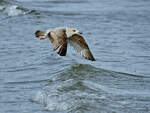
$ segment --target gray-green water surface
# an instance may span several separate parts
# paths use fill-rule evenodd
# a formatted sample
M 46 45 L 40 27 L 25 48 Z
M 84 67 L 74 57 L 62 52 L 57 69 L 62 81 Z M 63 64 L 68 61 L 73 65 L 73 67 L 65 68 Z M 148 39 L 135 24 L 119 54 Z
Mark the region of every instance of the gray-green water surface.
M 146 0 L 75 0 L 0 0 L 0 113 L 146 113 L 150 112 L 150 32 L 150 1 Z M 69 47 L 67 56 L 61 57 L 54 52 L 49 40 L 43 41 L 38 40 L 34 35 L 34 32 L 39 29 L 44 30 L 62 26 L 66 26 L 76 28 L 83 32 L 83 35 L 96 59 L 96 63 L 82 59 L 79 55 L 75 53 L 73 49 Z

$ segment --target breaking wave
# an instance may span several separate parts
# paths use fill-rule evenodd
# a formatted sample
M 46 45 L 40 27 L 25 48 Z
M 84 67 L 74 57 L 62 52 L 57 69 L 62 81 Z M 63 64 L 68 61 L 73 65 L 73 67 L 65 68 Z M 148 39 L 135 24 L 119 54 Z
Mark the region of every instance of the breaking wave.
M 0 11 L 2 11 L 9 16 L 15 16 L 28 14 L 32 12 L 33 11 L 31 11 L 27 9 L 22 8 L 16 5 L 10 5 L 6 6 L 2 5 L 1 7 L 0 5 Z
M 139 99 L 145 98 L 149 98 L 149 92 L 145 91 L 144 92 L 146 93 L 141 93 L 142 89 L 138 89 L 139 82 L 138 84 L 137 80 L 142 78 L 132 75 L 131 75 L 120 73 L 110 71 L 93 67 L 94 66 L 88 65 L 79 64 L 74 66 L 73 66 L 68 70 L 60 74 L 56 75 L 52 75 L 49 77 L 51 77 L 47 83 L 45 88 L 40 91 L 38 91 L 36 95 L 32 100 L 33 101 L 44 105 L 46 110 L 62 112 L 62 111 L 67 112 L 75 113 L 78 112 L 83 112 L 90 113 L 94 111 L 94 113 L 103 112 L 124 112 L 122 108 L 127 107 L 133 106 L 137 103 L 135 102 L 134 104 L 132 98 L 137 101 L 141 101 Z M 135 113 L 137 109 L 138 110 L 139 105 L 136 110 L 136 106 L 135 109 Z

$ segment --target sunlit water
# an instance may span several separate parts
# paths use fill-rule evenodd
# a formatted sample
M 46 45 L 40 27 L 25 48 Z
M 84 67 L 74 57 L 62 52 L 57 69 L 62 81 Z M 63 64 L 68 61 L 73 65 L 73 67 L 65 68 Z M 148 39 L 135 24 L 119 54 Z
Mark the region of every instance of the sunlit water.
M 150 30 L 150 1 L 146 0 L 75 0 L 11 0 L 0 0 L 0 113 L 146 113 L 150 112 Z M 43 41 L 38 40 L 34 35 L 34 32 L 39 29 L 45 30 L 51 28 L 59 27 L 62 26 L 66 26 L 76 28 L 83 32 L 83 35 L 96 59 L 96 63 L 82 59 L 79 55 L 76 54 L 72 48 L 68 48 L 68 53 L 66 57 L 60 57 L 54 52 L 49 40 Z

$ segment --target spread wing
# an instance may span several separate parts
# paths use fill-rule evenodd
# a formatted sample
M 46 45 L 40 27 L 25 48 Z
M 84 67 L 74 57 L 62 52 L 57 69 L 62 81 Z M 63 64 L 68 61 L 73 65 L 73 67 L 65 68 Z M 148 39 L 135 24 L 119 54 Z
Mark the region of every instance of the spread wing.
M 57 30 L 59 31 L 54 31 L 50 32 L 48 36 L 52 44 L 55 51 L 57 51 L 57 53 L 61 56 L 65 56 L 67 52 L 67 43 L 66 34 L 64 30 Z
M 86 42 L 82 36 L 77 34 L 73 35 L 69 40 L 69 44 L 70 42 L 71 46 L 73 46 L 76 51 L 80 53 L 80 55 L 86 59 L 90 60 L 95 61 L 95 59 L 92 54 Z

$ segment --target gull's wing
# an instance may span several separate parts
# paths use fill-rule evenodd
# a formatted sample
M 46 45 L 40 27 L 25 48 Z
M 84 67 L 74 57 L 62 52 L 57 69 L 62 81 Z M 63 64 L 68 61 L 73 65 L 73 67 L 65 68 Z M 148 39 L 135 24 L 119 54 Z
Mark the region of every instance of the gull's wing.
M 55 51 L 57 51 L 57 53 L 61 56 L 65 56 L 67 52 L 67 39 L 66 34 L 64 30 L 57 30 L 50 32 L 48 35 L 48 36 L 52 44 Z
M 90 60 L 95 61 L 95 59 L 92 54 L 86 42 L 82 36 L 77 34 L 74 35 L 68 40 L 72 47 L 73 46 L 74 47 L 76 51 L 80 53 L 80 55 L 86 59 Z

